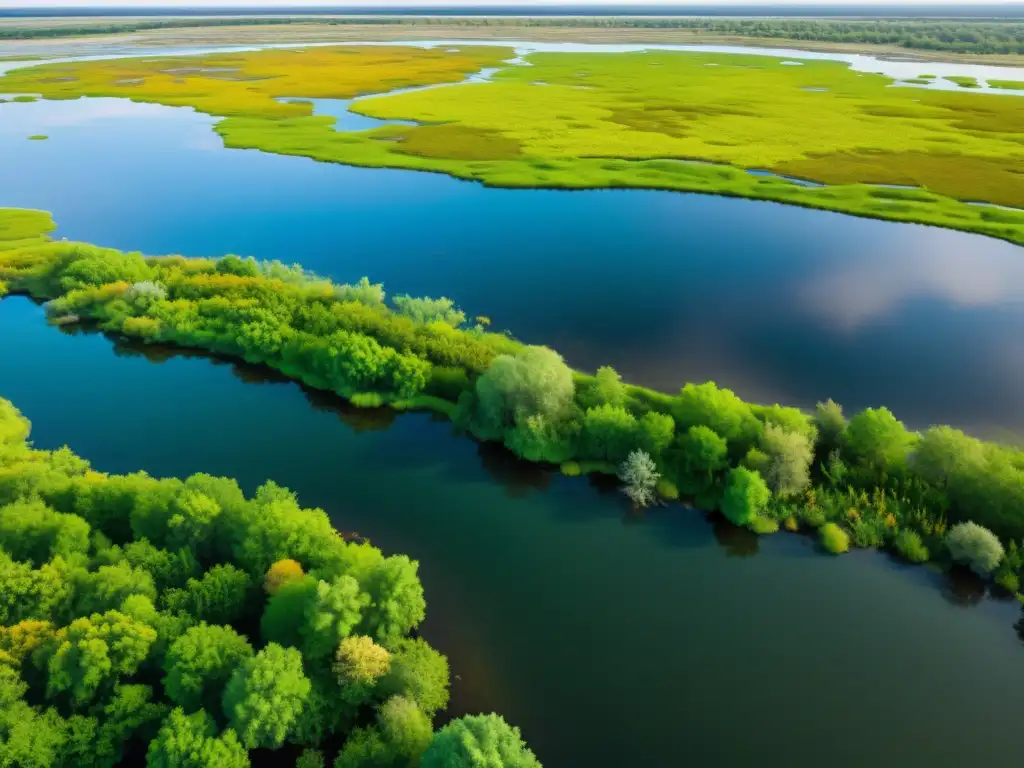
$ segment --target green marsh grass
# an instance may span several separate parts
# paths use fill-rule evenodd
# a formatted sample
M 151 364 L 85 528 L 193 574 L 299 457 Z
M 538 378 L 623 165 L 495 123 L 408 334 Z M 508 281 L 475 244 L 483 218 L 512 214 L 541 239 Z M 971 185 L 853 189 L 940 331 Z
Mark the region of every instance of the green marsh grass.
M 950 227 L 1024 244 L 1024 211 L 990 210 L 966 203 L 978 201 L 1024 210 L 1024 99 L 974 92 L 891 87 L 890 77 L 852 72 L 845 63 L 821 60 L 790 67 L 771 57 L 677 52 L 605 54 L 539 53 L 529 56 L 530 67 L 504 66 L 491 81 L 361 99 L 354 110 L 371 117 L 417 122 L 355 133 L 335 132 L 332 117 L 312 116 L 309 103 L 279 103 L 276 96 L 345 98 L 418 84 L 449 83 L 511 57 L 510 49 L 468 47 L 451 52 L 400 47 L 338 47 L 293 51 L 283 50 L 160 59 L 135 59 L 40 66 L 16 70 L 0 78 L 0 90 L 42 93 L 43 97 L 112 96 L 194 108 L 223 118 L 215 127 L 226 145 L 353 165 L 439 172 L 493 186 L 517 188 L 651 188 L 754 198 L 869 217 Z M 877 185 L 904 185 L 921 191 L 896 198 Z M 810 188 L 779 176 L 807 179 L 828 186 Z M 778 176 L 755 176 L 747 169 L 766 169 Z

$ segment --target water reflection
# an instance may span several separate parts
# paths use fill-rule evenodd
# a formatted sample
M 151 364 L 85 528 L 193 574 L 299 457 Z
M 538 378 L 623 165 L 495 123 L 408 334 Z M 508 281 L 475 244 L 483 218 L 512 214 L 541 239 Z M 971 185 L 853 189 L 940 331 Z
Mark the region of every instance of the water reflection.
M 841 265 L 823 265 L 809 278 L 798 283 L 795 288 L 796 300 L 815 319 L 845 332 L 852 332 L 866 325 L 895 314 L 911 299 L 937 299 L 962 308 L 1000 307 L 1007 305 L 1020 306 L 1024 300 L 1024 263 L 1020 248 L 1010 245 L 966 253 L 958 239 L 936 229 L 915 228 L 912 233 L 893 231 L 891 248 L 901 253 L 901 258 L 893 259 L 889 251 L 881 251 L 869 243 L 853 249 Z
M 738 527 L 729 522 L 724 516 L 715 513 L 706 515 L 708 520 L 712 526 L 713 535 L 717 543 L 725 552 L 728 557 L 746 558 L 757 555 L 759 551 L 760 536 L 748 529 Z
M 973 607 L 978 605 L 986 598 L 986 582 L 976 574 L 966 568 L 954 567 L 947 572 L 941 595 L 950 603 L 962 607 Z

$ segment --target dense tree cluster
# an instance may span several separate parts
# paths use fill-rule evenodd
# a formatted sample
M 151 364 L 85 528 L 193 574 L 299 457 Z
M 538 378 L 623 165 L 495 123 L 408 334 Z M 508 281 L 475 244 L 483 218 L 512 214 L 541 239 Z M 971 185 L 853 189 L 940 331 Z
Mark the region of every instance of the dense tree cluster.
M 588 377 L 572 370 L 556 352 L 465 325 L 465 316 L 447 299 L 399 298 L 389 303 L 382 286 L 365 280 L 342 286 L 293 267 L 231 256 L 219 260 L 152 258 L 76 244 L 50 243 L 0 252 L 0 278 L 13 290 L 51 299 L 47 309 L 55 319 L 88 318 L 105 329 L 151 341 L 196 347 L 273 366 L 292 377 L 350 398 L 356 404 L 435 408 L 480 439 L 500 441 L 523 459 L 562 464 L 566 475 L 595 470 L 620 475 L 635 506 L 682 495 L 760 533 L 835 525 L 854 547 L 887 547 L 914 561 L 935 557 L 960 561 L 1012 588 L 1019 580 L 1018 545 L 1024 538 L 1024 451 L 974 439 L 947 426 L 912 433 L 886 408 L 868 408 L 848 419 L 832 400 L 809 414 L 793 407 L 752 405 L 714 383 L 688 384 L 673 396 L 629 385 L 610 367 Z M 112 604 L 109 595 L 163 591 L 166 604 L 212 623 L 230 622 L 245 609 L 245 574 L 270 592 L 269 613 L 290 617 L 282 636 L 312 658 L 328 659 L 353 623 L 373 621 L 373 639 L 386 646 L 401 635 L 410 617 L 393 607 L 414 602 L 361 604 L 359 584 L 319 583 L 301 552 L 284 553 L 296 561 L 267 574 L 278 558 L 261 557 L 246 543 L 239 560 L 197 573 L 190 555 L 205 563 L 218 556 L 217 539 L 206 536 L 217 525 L 218 509 L 200 490 L 133 517 L 130 530 L 176 555 L 151 566 L 142 551 L 109 563 L 82 596 L 91 611 Z M 75 554 L 88 547 L 88 531 L 30 499 L 23 502 L 20 516 L 32 522 L 32 536 L 16 536 L 19 557 L 37 567 L 48 553 Z M 963 528 L 946 541 L 949 525 L 969 522 L 992 532 L 1002 547 L 999 557 L 975 558 L 979 537 L 962 542 Z M 410 596 L 408 571 L 395 558 L 373 578 L 372 587 Z M 113 514 L 104 535 L 125 537 L 126 517 Z M 317 640 L 301 636 L 300 626 L 316 627 Z M 0 543 L 12 538 L 0 523 Z
M 337 751 L 336 766 L 395 766 L 438 765 L 491 766 L 491 755 L 515 756 L 507 765 L 539 765 L 514 730 L 496 716 L 456 720 L 434 735 L 431 719 L 448 701 L 449 670 L 446 658 L 412 634 L 425 616 L 425 602 L 415 562 L 402 555 L 387 557 L 370 545 L 344 542 L 322 510 L 301 508 L 290 491 L 268 482 L 247 499 L 233 480 L 197 474 L 185 480 L 100 474 L 68 450 L 38 451 L 28 445 L 29 423 L 6 401 L 0 399 L 0 765 L 26 768 L 115 766 L 125 760 L 158 768 L 243 768 L 250 764 L 249 750 L 306 747 L 301 764 L 324 766 L 324 754 Z M 456 735 L 463 722 L 480 747 Z
M 972 53 L 1024 54 L 1024 24 L 1013 20 L 941 19 L 792 19 L 773 18 L 741 19 L 660 16 L 651 18 L 614 16 L 545 18 L 478 18 L 441 16 L 427 18 L 405 18 L 392 16 L 271 18 L 209 18 L 114 22 L 107 24 L 26 25 L 0 29 L 0 39 L 21 39 L 135 32 L 155 29 L 217 26 L 278 25 L 294 23 L 336 25 L 392 25 L 486 27 L 520 27 L 660 29 L 684 29 L 720 35 L 845 43 L 883 44 L 910 48 Z

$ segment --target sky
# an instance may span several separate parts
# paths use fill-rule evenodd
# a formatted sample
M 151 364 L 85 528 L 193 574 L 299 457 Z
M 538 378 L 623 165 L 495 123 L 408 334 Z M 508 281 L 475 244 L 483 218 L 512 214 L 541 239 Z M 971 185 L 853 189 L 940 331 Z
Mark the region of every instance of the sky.
M 632 4 L 629 0 L 558 0 L 554 2 L 546 0 L 291 0 L 189 0 L 52 0 L 0 0 L 0 8 L 75 7 L 120 7 L 137 9 L 159 7 L 207 7 L 211 8 L 231 6 L 260 7 L 285 7 L 291 5 L 306 7 L 319 6 L 337 8 L 347 5 L 365 7 L 379 6 L 383 9 L 396 6 L 460 6 L 471 7 L 485 5 L 537 5 L 609 5 L 626 6 Z M 702 6 L 761 5 L 870 5 L 879 7 L 917 5 L 923 6 L 972 5 L 971 0 L 639 0 L 635 5 L 698 5 Z

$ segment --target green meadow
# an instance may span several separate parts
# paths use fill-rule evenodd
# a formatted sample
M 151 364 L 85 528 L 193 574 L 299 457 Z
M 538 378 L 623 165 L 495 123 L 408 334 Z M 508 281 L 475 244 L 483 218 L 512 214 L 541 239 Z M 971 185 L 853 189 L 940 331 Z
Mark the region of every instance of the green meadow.
M 845 63 L 822 61 L 789 62 L 764 56 L 665 52 L 617 54 L 544 53 L 529 56 L 530 66 L 504 65 L 490 82 L 373 97 L 356 103 L 356 110 L 368 116 L 420 123 L 347 133 L 334 131 L 334 118 L 314 116 L 310 104 L 276 102 L 277 96 L 345 98 L 413 85 L 450 83 L 481 67 L 493 66 L 512 55 L 508 49 L 467 47 L 450 51 L 371 46 L 50 65 L 17 70 L 0 79 L 0 91 L 38 93 L 47 98 L 110 96 L 193 108 L 225 118 L 215 126 L 226 145 L 355 165 L 435 171 L 495 186 L 573 188 L 617 187 L 666 189 L 753 198 L 897 221 L 916 222 L 975 232 L 1024 244 L 1024 209 L 1024 185 L 1024 99 L 975 92 L 893 87 L 891 78 L 851 71 Z M 988 202 L 1004 208 L 977 206 L 970 202 Z M 817 182 L 824 186 L 806 186 L 794 179 Z

